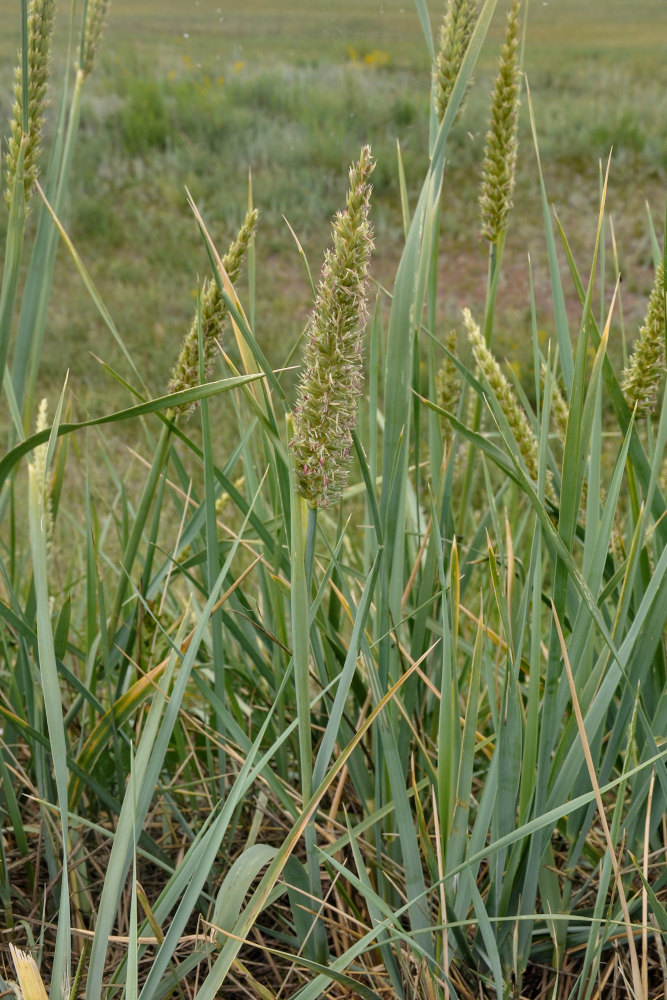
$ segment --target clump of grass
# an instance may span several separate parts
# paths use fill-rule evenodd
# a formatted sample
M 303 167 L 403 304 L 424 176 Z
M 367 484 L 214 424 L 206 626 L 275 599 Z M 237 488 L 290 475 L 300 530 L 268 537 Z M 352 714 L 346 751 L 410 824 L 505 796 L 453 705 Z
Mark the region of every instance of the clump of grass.
M 369 181 L 374 165 L 369 147 L 363 147 L 358 163 L 350 169 L 346 210 L 337 214 L 332 225 L 333 248 L 326 253 L 313 313 L 306 332 L 307 341 L 297 403 L 294 409 L 294 433 L 291 443 L 296 469 L 298 489 L 312 507 L 325 507 L 340 500 L 348 475 L 353 430 L 357 419 L 357 404 L 363 380 L 362 333 L 366 323 L 366 292 L 372 246 L 372 232 L 368 216 L 371 188 Z
M 25 200 L 29 202 L 38 174 L 38 162 L 41 138 L 45 120 L 49 74 L 51 42 L 53 31 L 56 5 L 54 0 L 31 0 L 28 12 L 27 27 L 27 80 L 25 79 L 21 59 L 15 71 L 14 100 L 10 125 L 11 132 L 5 161 L 6 203 L 10 206 L 22 142 L 26 144 L 23 165 Z
M 471 1000 L 531 995 L 528 973 L 545 969 L 539 992 L 586 1000 L 596 983 L 629 981 L 636 1000 L 651 1000 L 664 993 L 663 956 L 666 769 L 663 626 L 667 601 L 667 521 L 664 496 L 656 488 L 667 437 L 667 414 L 637 435 L 606 349 L 613 316 L 599 332 L 567 240 L 562 239 L 581 304 L 579 340 L 573 350 L 565 309 L 556 309 L 557 352 L 539 385 L 543 353 L 533 324 L 535 414 L 519 382 L 509 384 L 490 349 L 505 230 L 492 242 L 483 331 L 467 310 L 464 317 L 476 372 L 455 359 L 455 337 L 439 318 L 440 224 L 448 122 L 445 113 L 414 208 L 403 198 L 405 245 L 391 291 L 380 286 L 369 340 L 366 394 L 361 347 L 371 246 L 369 203 L 373 159 L 366 145 L 351 171 L 346 210 L 338 214 L 306 334 L 304 370 L 293 416 L 282 376 L 267 360 L 255 300 L 254 250 L 247 293 L 231 291 L 242 374 L 203 385 L 226 297 L 207 284 L 169 389 L 201 404 L 199 427 L 173 421 L 173 394 L 152 397 L 128 350 L 133 382 L 114 379 L 132 399 L 82 424 L 63 421 L 64 391 L 48 428 L 46 408 L 22 404 L 22 371 L 17 362 L 3 385 L 12 422 L 9 449 L 0 459 L 0 908 L 18 944 L 39 940 L 51 997 L 78 995 L 78 974 L 85 975 L 87 1000 L 188 995 L 204 1000 L 241 993 L 312 1000 L 334 994 Z M 22 302 L 25 371 L 41 356 L 40 319 L 23 307 L 48 301 L 50 246 L 45 243 L 20 284 L 17 252 L 5 259 Z M 46 476 L 63 545 L 58 589 L 48 563 Z M 229 292 L 257 221 L 252 214 L 217 274 Z M 129 426 L 140 426 L 138 489 L 116 461 Z M 61 223 L 59 230 L 105 324 L 123 348 L 121 337 Z M 563 302 L 562 278 L 549 226 L 551 301 Z M 72 934 L 93 938 L 70 987 Z M 0 343 L 4 355 L 14 315 L 2 281 Z M 450 460 L 443 408 L 464 447 Z M 210 397 L 224 392 L 228 449 Z M 477 51 L 494 2 L 486 0 L 473 39 Z M 10 235 L 22 234 L 21 197 L 12 204 Z M 63 196 L 65 154 L 47 179 Z M 94 499 L 102 466 L 111 472 L 107 496 Z M 554 412 L 560 441 L 552 448 L 548 411 Z M 467 84 L 473 59 L 463 59 L 458 86 Z M 95 436 L 120 426 L 118 446 Z M 212 258 L 218 260 L 200 213 L 195 213 Z M 461 390 L 476 397 L 474 409 L 458 401 Z M 83 73 L 80 68 L 71 105 L 76 110 Z M 437 373 L 441 337 L 448 361 Z M 285 353 L 298 349 L 299 322 Z

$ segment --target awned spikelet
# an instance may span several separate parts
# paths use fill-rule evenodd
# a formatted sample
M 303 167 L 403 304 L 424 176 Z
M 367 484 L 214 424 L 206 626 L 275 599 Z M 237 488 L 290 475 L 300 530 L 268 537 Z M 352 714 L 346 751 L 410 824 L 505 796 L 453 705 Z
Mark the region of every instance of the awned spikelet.
M 372 245 L 372 232 L 368 218 L 371 185 L 367 182 L 375 165 L 369 147 L 363 147 L 358 163 L 351 168 L 346 210 L 337 214 L 332 225 L 334 246 L 326 254 L 313 313 L 306 333 L 307 341 L 297 403 L 293 411 L 294 433 L 291 443 L 295 463 L 298 491 L 312 507 L 325 507 L 341 499 L 349 470 L 352 434 L 357 418 L 357 402 L 363 381 L 361 336 L 366 322 L 366 290 Z
M 481 234 L 492 243 L 497 242 L 501 234 L 506 230 L 513 197 L 518 146 L 518 119 L 520 80 L 518 63 L 519 15 L 520 0 L 513 0 L 512 7 L 508 15 L 506 36 L 499 63 L 499 69 L 492 94 L 491 114 L 486 141 L 480 198 L 481 222 Z
M 458 74 L 467 50 L 477 17 L 477 0 L 448 0 L 444 18 L 440 30 L 439 45 L 434 67 L 434 96 L 438 118 L 442 122 Z M 464 100 L 455 115 L 457 120 L 462 113 Z
M 30 198 L 38 175 L 37 162 L 45 116 L 51 42 L 55 12 L 55 0 L 32 0 L 28 9 L 28 100 L 26 141 L 24 165 L 24 186 L 26 203 Z M 5 168 L 6 189 L 5 198 L 9 208 L 16 175 L 20 149 L 24 131 L 24 100 L 21 56 L 15 73 L 14 100 Z
M 640 330 L 629 365 L 623 375 L 623 389 L 629 408 L 635 408 L 638 416 L 646 415 L 655 409 L 660 382 L 665 372 L 665 300 L 664 267 L 662 261 L 657 268 L 644 322 Z
M 215 281 L 209 281 L 204 287 L 201 297 L 201 317 L 205 380 L 209 379 L 212 373 L 217 346 L 228 310 Z M 177 362 L 173 369 L 168 386 L 168 392 L 173 393 L 199 385 L 199 357 L 198 326 L 199 318 L 196 313 L 190 328 L 186 336 Z M 231 244 L 226 255 L 222 259 L 223 266 L 232 284 L 236 281 L 240 273 L 243 260 L 254 235 L 258 219 L 257 209 L 252 209 L 247 214 L 235 241 Z M 180 410 L 193 410 L 197 404 L 186 404 Z

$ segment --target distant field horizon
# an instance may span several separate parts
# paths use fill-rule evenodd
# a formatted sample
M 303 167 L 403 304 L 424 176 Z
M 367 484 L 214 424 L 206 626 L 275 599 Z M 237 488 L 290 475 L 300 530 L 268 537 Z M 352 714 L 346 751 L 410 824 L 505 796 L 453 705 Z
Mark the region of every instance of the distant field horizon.
M 328 0 L 248 0 L 241 10 L 228 0 L 197 0 L 186 4 L 179 0 L 113 0 L 109 13 L 105 47 L 130 43 L 147 50 L 155 39 L 184 49 L 199 47 L 205 58 L 216 49 L 221 56 L 230 58 L 242 51 L 249 55 L 270 53 L 276 61 L 314 58 L 334 61 L 344 57 L 350 44 L 383 46 L 398 63 L 428 64 L 423 35 L 413 0 L 340 0 L 334 5 Z M 538 63 L 538 53 L 566 43 L 570 50 L 594 52 L 602 56 L 617 49 L 656 52 L 657 45 L 667 49 L 667 6 L 660 0 L 541 0 L 532 0 L 529 5 L 529 28 L 526 53 L 528 63 Z M 0 0 L 3 34 L 0 44 L 0 59 L 9 58 L 13 63 L 19 38 L 19 22 L 16 0 Z M 487 49 L 501 36 L 504 4 L 498 4 L 489 34 Z M 444 8 L 444 0 L 427 0 L 433 34 L 437 32 Z M 56 43 L 64 47 L 64 16 Z

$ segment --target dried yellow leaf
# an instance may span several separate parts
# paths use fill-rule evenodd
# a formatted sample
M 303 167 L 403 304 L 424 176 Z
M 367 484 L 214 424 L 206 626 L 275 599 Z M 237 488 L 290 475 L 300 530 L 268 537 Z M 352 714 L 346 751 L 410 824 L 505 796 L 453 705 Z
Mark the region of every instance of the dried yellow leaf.
M 10 951 L 16 974 L 22 1000 L 48 1000 L 48 996 L 34 958 L 16 947 L 10 943 Z

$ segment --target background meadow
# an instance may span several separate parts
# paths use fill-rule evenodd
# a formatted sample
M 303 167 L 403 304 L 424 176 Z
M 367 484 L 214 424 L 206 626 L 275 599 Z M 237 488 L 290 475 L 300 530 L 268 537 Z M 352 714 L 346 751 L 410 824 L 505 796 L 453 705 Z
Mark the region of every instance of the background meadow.
M 59 235 L 35 192 L 25 219 L 19 183 L 0 222 L 4 254 L 0 338 L 8 358 L 0 407 L 0 996 L 14 978 L 27 1000 L 38 968 L 52 1000 L 280 998 L 654 1000 L 667 991 L 667 656 L 663 629 L 667 620 L 664 216 L 667 167 L 667 9 L 659 0 L 531 2 L 519 47 L 534 111 L 522 86 L 513 210 L 506 233 L 480 237 L 479 195 L 490 103 L 510 2 L 485 0 L 443 118 L 432 107 L 430 40 L 436 48 L 444 4 L 405 0 L 323 3 L 114 0 L 85 81 L 71 72 L 93 0 L 81 9 L 58 10 L 39 179 L 59 217 Z M 9 122 L 21 15 L 17 3 L 0 0 L 0 117 Z M 344 351 L 336 318 L 359 306 L 367 201 L 374 235 L 363 349 L 354 340 L 361 314 L 350 319 Z M 623 375 L 641 325 L 653 336 L 654 370 L 631 398 Z M 191 350 L 187 389 L 169 378 L 188 330 Z M 353 433 L 339 396 L 354 397 L 362 356 L 364 379 Z M 324 492 L 307 504 L 303 485 L 313 473 Z M 322 282 L 321 263 L 346 203 Z M 310 439 L 325 457 L 307 468 Z M 318 422 L 303 428 L 310 393 Z
M 310 289 L 284 215 L 294 229 L 316 272 L 352 149 L 370 141 L 378 163 L 374 176 L 375 278 L 389 284 L 403 245 L 395 141 L 400 141 L 408 187 L 414 202 L 426 161 L 430 67 L 418 19 L 410 2 L 365 3 L 247 3 L 242 10 L 227 2 L 115 3 L 95 74 L 88 81 L 66 215 L 68 231 L 150 386 L 160 387 L 194 305 L 197 276 L 208 264 L 184 197 L 187 185 L 218 242 L 229 241 L 243 218 L 250 168 L 262 223 L 256 253 L 263 280 L 257 287 L 257 318 L 268 355 L 278 365 L 310 307 Z M 659 124 L 665 118 L 667 14 L 659 0 L 585 2 L 533 3 L 523 59 L 533 98 L 549 195 L 576 251 L 589 252 L 594 238 L 600 162 L 615 148 L 610 184 L 610 206 L 624 280 L 624 312 L 631 322 L 640 320 L 652 281 L 651 252 L 646 236 L 646 202 L 660 214 L 667 160 L 667 140 Z M 487 254 L 479 239 L 475 205 L 488 112 L 488 98 L 504 16 L 498 11 L 481 55 L 465 118 L 451 136 L 444 201 L 439 308 L 445 324 L 458 322 L 461 306 L 484 297 Z M 499 303 L 499 345 L 524 376 L 531 362 L 529 346 L 518 330 L 529 317 L 526 253 L 535 261 L 540 327 L 548 331 L 550 317 L 539 194 L 525 105 L 521 113 L 516 208 L 508 237 Z M 91 353 L 122 365 L 70 263 L 60 254 L 41 371 L 45 386 L 56 392 L 68 367 L 71 388 L 84 411 L 113 389 Z M 14 3 L 2 0 L 0 111 L 7 120 L 19 33 Z M 63 17 L 55 33 L 56 66 L 65 49 L 67 30 Z M 442 5 L 431 2 L 428 8 L 437 31 Z

